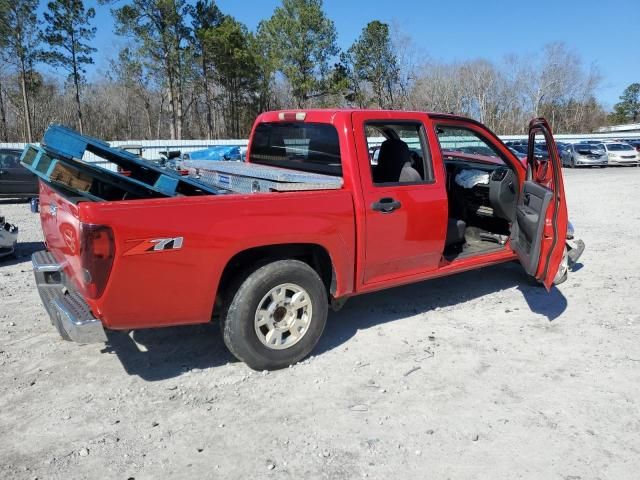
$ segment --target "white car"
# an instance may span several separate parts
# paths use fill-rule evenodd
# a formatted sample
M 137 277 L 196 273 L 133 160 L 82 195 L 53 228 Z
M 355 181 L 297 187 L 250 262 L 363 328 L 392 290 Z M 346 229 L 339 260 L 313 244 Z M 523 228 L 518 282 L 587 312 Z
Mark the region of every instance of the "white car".
M 640 153 L 635 150 L 635 148 L 628 144 L 616 142 L 603 143 L 608 156 L 608 165 L 640 165 Z
M 14 254 L 17 242 L 18 232 L 18 227 L 14 225 L 5 222 L 5 218 L 0 216 L 0 258 L 13 254 Z

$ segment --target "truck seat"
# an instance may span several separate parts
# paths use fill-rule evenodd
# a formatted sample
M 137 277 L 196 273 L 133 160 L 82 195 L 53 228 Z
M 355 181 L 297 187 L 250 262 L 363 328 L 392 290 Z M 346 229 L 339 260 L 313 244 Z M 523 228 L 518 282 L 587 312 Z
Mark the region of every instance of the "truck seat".
M 417 182 L 423 180 L 420 175 L 411 165 L 411 158 L 410 151 L 407 144 L 403 141 L 398 139 L 388 139 L 381 144 L 378 159 L 378 164 L 373 170 L 373 177 L 374 183 L 378 183 Z

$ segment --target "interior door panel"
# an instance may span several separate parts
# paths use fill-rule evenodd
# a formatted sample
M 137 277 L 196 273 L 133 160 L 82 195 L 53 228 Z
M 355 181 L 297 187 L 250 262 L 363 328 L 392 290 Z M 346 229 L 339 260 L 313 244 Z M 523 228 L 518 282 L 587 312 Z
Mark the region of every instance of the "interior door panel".
M 516 209 L 516 221 L 514 227 L 519 230 L 519 234 L 514 237 L 516 251 L 526 272 L 531 275 L 535 275 L 539 261 L 544 225 L 544 220 L 548 208 L 553 196 L 553 192 L 549 189 L 534 182 L 530 181 L 525 181 L 522 194 L 519 199 Z

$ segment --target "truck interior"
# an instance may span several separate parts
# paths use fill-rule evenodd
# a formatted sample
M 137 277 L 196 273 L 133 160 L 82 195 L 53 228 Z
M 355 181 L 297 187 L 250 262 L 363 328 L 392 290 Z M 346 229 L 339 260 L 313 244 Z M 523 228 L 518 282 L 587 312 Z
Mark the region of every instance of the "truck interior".
M 440 144 L 446 172 L 446 186 L 448 198 L 449 216 L 444 256 L 449 261 L 459 258 L 502 249 L 510 235 L 510 225 L 514 218 L 517 198 L 517 177 L 510 164 L 501 157 L 501 153 L 490 144 L 470 130 L 458 127 L 438 126 L 436 130 Z
M 440 144 L 446 171 L 446 185 L 449 212 L 446 238 L 443 256 L 448 261 L 503 249 L 510 235 L 510 226 L 515 214 L 518 181 L 512 166 L 502 158 L 500 152 L 470 130 L 455 126 L 438 126 L 436 130 Z M 396 184 L 428 182 L 432 179 L 431 163 L 429 150 L 421 139 L 420 127 L 412 124 L 382 124 L 370 123 L 366 127 L 372 173 L 374 184 Z

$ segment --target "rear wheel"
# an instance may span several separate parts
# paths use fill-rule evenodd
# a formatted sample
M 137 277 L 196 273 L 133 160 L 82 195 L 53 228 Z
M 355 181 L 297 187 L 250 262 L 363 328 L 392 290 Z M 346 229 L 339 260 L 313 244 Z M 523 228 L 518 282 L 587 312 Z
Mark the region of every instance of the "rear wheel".
M 326 289 L 317 272 L 305 263 L 297 260 L 280 260 L 268 264 L 257 269 L 242 281 L 232 298 L 221 326 L 225 344 L 234 356 L 256 370 L 270 370 L 286 367 L 297 362 L 309 354 L 318 342 L 326 323 L 328 304 Z

